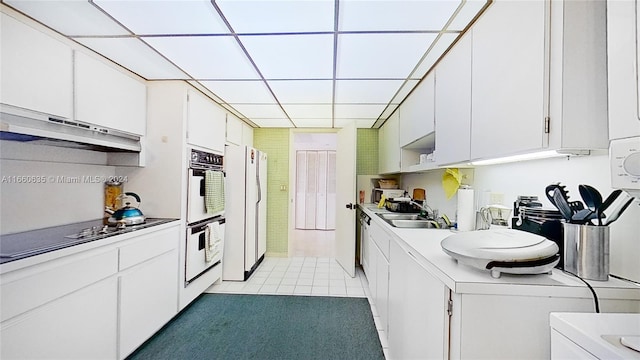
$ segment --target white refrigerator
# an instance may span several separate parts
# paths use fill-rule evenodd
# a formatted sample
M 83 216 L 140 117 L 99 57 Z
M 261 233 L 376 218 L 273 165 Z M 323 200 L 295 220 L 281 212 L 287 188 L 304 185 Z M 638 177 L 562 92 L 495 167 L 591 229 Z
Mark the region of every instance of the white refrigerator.
M 266 211 L 267 189 L 266 185 L 267 173 L 267 154 L 256 149 L 247 146 L 227 145 L 225 149 L 224 166 L 226 172 L 225 189 L 225 215 L 226 219 L 225 234 L 225 241 L 222 260 L 223 266 L 222 278 L 225 280 L 246 281 L 263 259 L 266 251 Z

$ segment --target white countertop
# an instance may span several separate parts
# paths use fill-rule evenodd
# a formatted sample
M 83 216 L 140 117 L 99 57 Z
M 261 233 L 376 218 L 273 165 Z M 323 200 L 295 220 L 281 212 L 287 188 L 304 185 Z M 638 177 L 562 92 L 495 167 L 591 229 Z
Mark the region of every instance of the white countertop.
M 456 293 L 493 294 L 542 296 L 575 297 L 592 298 L 591 292 L 580 280 L 558 269 L 553 269 L 551 274 L 525 275 L 502 274 L 498 279 L 491 277 L 490 271 L 480 270 L 457 262 L 442 250 L 440 243 L 444 238 L 455 233 L 455 230 L 432 229 L 395 228 L 374 214 L 388 212 L 385 208 L 378 209 L 375 204 L 365 204 L 360 206 L 376 223 L 401 242 L 400 244 L 412 253 L 421 265 Z M 588 281 L 597 291 L 598 297 L 602 299 L 615 298 L 640 299 L 640 286 L 635 284 L 610 277 L 610 281 Z
M 181 224 L 181 220 L 174 220 L 165 223 L 134 231 L 108 237 L 101 239 L 83 243 L 36 255 L 13 261 L 0 264 L 0 274 L 3 274 L 20 269 L 49 261 L 66 256 L 101 247 L 121 242 L 132 238 L 167 229 Z
M 593 313 L 550 313 L 550 326 L 564 336 L 598 358 L 601 359 L 640 359 L 640 352 L 632 350 L 621 344 L 620 339 L 624 337 L 640 336 L 640 314 L 602 313 L 597 314 Z

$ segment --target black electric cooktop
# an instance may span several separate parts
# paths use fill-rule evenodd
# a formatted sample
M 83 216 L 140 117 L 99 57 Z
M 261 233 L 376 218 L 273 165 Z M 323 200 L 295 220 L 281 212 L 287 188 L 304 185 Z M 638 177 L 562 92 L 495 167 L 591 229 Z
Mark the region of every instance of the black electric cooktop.
M 166 223 L 176 219 L 156 218 L 147 218 L 144 223 L 120 228 L 106 224 L 104 219 L 100 219 L 64 225 L 5 235 L 0 235 L 0 264 L 25 258 L 68 247 L 109 237 L 135 231 Z

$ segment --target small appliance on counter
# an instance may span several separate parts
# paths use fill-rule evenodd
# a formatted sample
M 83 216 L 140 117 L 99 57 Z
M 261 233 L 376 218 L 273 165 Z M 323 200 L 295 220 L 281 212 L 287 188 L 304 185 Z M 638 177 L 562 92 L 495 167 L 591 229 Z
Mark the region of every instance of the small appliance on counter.
M 517 200 L 514 202 L 513 215 L 511 222 L 512 229 L 519 230 L 542 236 L 556 243 L 559 249 L 559 253 L 563 255 L 564 249 L 564 240 L 563 229 L 561 221 L 562 217 L 559 211 L 554 209 L 544 209 L 539 201 L 537 196 L 518 196 Z M 556 267 L 560 269 L 564 269 L 564 260 L 562 255 Z
M 493 278 L 499 278 L 501 273 L 516 274 L 539 274 L 548 273 L 558 264 L 560 257 L 556 243 L 541 236 L 512 229 L 488 229 L 490 230 L 462 232 L 449 236 L 442 240 L 441 245 L 443 251 L 452 257 L 458 262 L 483 270 L 489 270 Z

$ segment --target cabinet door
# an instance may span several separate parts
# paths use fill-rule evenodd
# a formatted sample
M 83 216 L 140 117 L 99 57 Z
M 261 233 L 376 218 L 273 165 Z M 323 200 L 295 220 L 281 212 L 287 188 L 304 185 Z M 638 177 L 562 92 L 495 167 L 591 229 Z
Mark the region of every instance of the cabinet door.
M 471 67 L 472 35 L 470 31 L 460 40 L 456 44 L 436 67 L 437 81 L 435 87 L 435 141 L 437 152 L 436 160 L 437 164 L 448 164 L 470 160 L 471 132 Z
M 381 251 L 375 246 L 376 260 L 376 296 L 375 305 L 379 315 L 383 330 L 385 331 L 384 335 L 388 336 L 389 306 L 388 308 L 389 290 L 389 263 Z
M 37 111 L 63 118 L 69 119 L 73 118 L 72 57 L 72 51 L 70 47 L 27 25 L 3 13 L 1 17 L 1 37 L 0 41 L 2 57 L 1 61 L 0 92 L 0 102 L 6 104 Z
M 640 136 L 640 117 L 639 106 L 640 106 L 637 74 L 640 64 L 637 40 L 640 29 L 636 20 L 636 11 L 637 1 L 618 1 L 608 0 L 607 5 L 607 36 L 608 70 L 609 135 L 610 139 L 616 139 L 636 136 Z
M 75 91 L 76 119 L 82 122 L 93 124 L 137 135 L 144 135 L 146 131 L 146 85 L 142 82 L 127 75 L 105 64 L 98 60 L 76 51 L 75 56 Z
M 119 358 L 124 358 L 131 353 L 165 324 L 178 312 L 178 257 L 177 248 L 153 259 L 136 266 L 122 273 L 120 277 L 120 305 Z
M 472 106 L 471 159 L 501 156 L 541 148 L 546 138 L 544 133 L 545 103 L 545 67 L 545 9 L 547 1 L 521 1 L 497 0 L 488 8 L 473 26 L 472 73 Z
M 388 333 L 390 358 L 397 359 L 441 359 L 446 358 L 448 343 L 448 315 L 446 309 L 446 305 L 448 298 L 448 288 L 422 267 L 418 263 L 411 253 L 403 249 L 396 241 L 392 240 L 390 249 L 389 290 L 389 316 Z
M 399 134 L 399 110 L 396 110 L 379 130 L 379 171 L 381 174 L 398 172 L 400 171 L 400 157 Z
M 226 121 L 226 112 L 212 101 L 200 93 L 190 89 L 188 93 L 187 142 L 192 145 L 198 146 L 215 151 L 220 153 L 224 153 Z
M 430 72 L 410 94 L 400 107 L 399 134 L 399 142 L 401 148 L 433 132 L 434 131 L 435 91 L 435 72 Z
M 111 277 L 53 301 L 13 319 L 3 322 L 0 332 L 0 359 L 116 359 L 117 307 L 117 277 Z
M 243 139 L 243 122 L 235 116 L 231 114 L 228 114 L 226 120 L 226 142 L 237 145 L 243 145 L 242 141 Z

